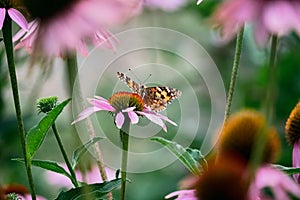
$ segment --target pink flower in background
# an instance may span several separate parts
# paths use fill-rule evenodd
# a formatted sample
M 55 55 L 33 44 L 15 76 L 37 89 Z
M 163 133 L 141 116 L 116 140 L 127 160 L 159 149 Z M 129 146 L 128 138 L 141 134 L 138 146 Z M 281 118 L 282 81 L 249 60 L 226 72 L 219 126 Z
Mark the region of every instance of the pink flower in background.
M 123 125 L 125 120 L 125 116 L 124 115 L 128 116 L 132 124 L 138 123 L 139 119 L 139 115 L 144 116 L 154 123 L 162 127 L 165 132 L 167 131 L 166 124 L 165 126 L 164 120 L 176 126 L 176 124 L 165 116 L 158 113 L 152 111 L 148 108 L 144 106 L 143 100 L 138 94 L 126 92 L 119 92 L 114 94 L 109 100 L 104 98 L 97 96 L 93 99 L 89 99 L 90 103 L 94 106 L 87 108 L 81 112 L 76 120 L 72 124 L 76 123 L 88 117 L 94 113 L 102 110 L 111 112 L 115 114 L 115 122 L 116 126 L 120 129 Z
M 252 23 L 254 30 L 254 37 L 258 45 L 262 47 L 267 41 L 271 33 L 272 34 L 276 34 L 282 36 L 290 32 L 290 31 L 294 31 L 298 34 L 300 34 L 300 23 L 299 19 L 300 7 L 300 1 L 298 0 L 229 0 L 225 0 L 217 9 L 213 17 L 214 21 L 221 27 L 222 34 L 225 40 L 229 40 L 235 36 L 238 30 L 242 27 L 244 23 Z
M 90 41 L 97 45 L 101 44 L 105 42 L 106 47 L 113 48 L 112 40 L 113 42 L 115 40 L 106 28 L 110 26 L 124 22 L 137 13 L 139 9 L 141 0 L 82 0 L 70 1 L 70 0 L 58 7 L 46 1 L 45 5 L 51 5 L 49 9 L 42 4 L 38 2 L 26 5 L 29 12 L 35 19 L 30 25 L 29 32 L 20 31 L 14 38 L 15 41 L 20 40 L 20 43 L 16 46 L 19 48 L 23 46 L 28 50 L 36 55 L 56 56 L 60 56 L 70 51 L 79 50 L 83 55 L 87 55 L 87 51 L 85 42 Z M 38 8 L 43 7 L 45 13 Z
M 75 171 L 76 176 L 78 181 L 84 182 L 90 184 L 103 182 L 98 168 L 95 164 L 90 170 L 91 171 L 87 171 L 85 175 L 83 176 L 81 172 L 78 170 Z M 49 184 L 67 188 L 71 188 L 72 186 L 72 184 L 70 180 L 65 176 L 54 172 L 48 171 L 46 171 L 45 176 L 46 179 Z M 105 168 L 106 172 L 107 172 L 108 180 L 113 180 L 115 177 L 115 170 L 109 168 Z M 67 166 L 65 164 L 61 164 L 62 167 L 66 170 L 67 170 Z
M 153 9 L 157 8 L 161 9 L 165 11 L 174 11 L 179 9 L 185 5 L 186 5 L 187 1 L 188 0 L 144 0 L 144 4 L 145 6 Z
M 0 29 L 2 29 L 5 17 L 6 17 L 6 14 L 15 22 L 24 30 L 28 30 L 28 24 L 25 18 L 22 14 L 22 13 L 17 10 L 13 8 L 7 8 L 9 9 L 4 8 L 0 8 Z
M 249 200 L 270 200 L 268 199 L 277 200 L 290 200 L 290 196 L 288 195 L 294 195 L 292 196 L 300 197 L 300 189 L 299 185 L 294 182 L 288 175 L 277 169 L 269 165 L 266 165 L 259 168 L 256 173 L 255 178 L 251 184 L 249 189 L 249 193 L 248 194 Z M 271 198 L 263 192 L 265 188 L 270 188 L 274 197 Z
M 196 190 L 178 190 L 180 191 L 176 191 L 171 193 L 166 196 L 165 195 L 165 199 L 167 199 L 176 197 L 178 197 L 174 199 L 179 200 L 198 200 L 198 198 L 196 196 Z
M 27 195 L 17 196 L 21 199 L 19 200 L 32 200 L 31 195 L 29 194 L 25 194 Z M 41 196 L 37 195 L 36 198 L 36 200 L 45 200 L 47 199 Z

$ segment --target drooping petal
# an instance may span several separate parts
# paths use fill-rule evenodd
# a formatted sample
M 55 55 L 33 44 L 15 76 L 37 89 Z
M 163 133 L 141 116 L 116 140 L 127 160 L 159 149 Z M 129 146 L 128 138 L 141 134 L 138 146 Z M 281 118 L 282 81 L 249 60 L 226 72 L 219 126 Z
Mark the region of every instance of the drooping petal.
M 261 192 L 266 188 L 270 188 L 274 196 L 273 200 L 289 200 L 289 194 L 294 195 L 292 196 L 300 197 L 300 189 L 299 185 L 294 182 L 288 175 L 281 171 L 269 165 L 265 165 L 261 167 L 256 171 L 256 172 L 254 181 L 251 184 L 248 195 L 249 199 L 250 200 L 265 199 L 264 192 Z
M 178 125 L 167 117 L 158 113 L 154 113 L 163 120 L 166 121 L 175 126 L 176 126 Z
M 103 100 L 102 98 L 101 100 L 95 99 L 88 99 L 91 104 L 96 107 L 102 110 L 105 110 L 113 112 L 115 111 L 115 108 L 111 106 L 107 100 L 105 99 Z
M 146 116 L 149 120 L 158 125 L 162 127 L 165 132 L 167 132 L 167 130 L 166 126 L 160 117 L 159 117 L 154 114 L 146 112 L 142 112 L 138 111 L 136 112 L 144 116 Z
M 292 159 L 293 167 L 298 168 L 300 167 L 300 140 L 298 140 L 295 144 L 294 142 L 293 148 Z M 294 180 L 298 183 L 300 183 L 300 174 L 294 174 L 293 176 Z
M 14 22 L 15 21 L 22 29 L 27 30 L 28 30 L 28 24 L 25 18 L 22 13 L 17 10 L 13 8 L 9 8 L 8 10 L 8 14 Z
M 165 199 L 169 199 L 170 198 L 175 197 L 177 196 L 176 200 L 198 200 L 198 198 L 196 196 L 196 190 L 192 190 L 194 189 L 190 190 L 182 190 L 176 191 L 171 193 L 166 196 L 165 195 Z
M 134 112 L 127 112 L 132 124 L 137 124 L 139 120 L 139 119 L 138 115 Z
M 87 108 L 81 112 L 76 120 L 75 120 L 71 123 L 72 125 L 82 120 L 87 118 L 88 117 L 92 114 L 98 111 L 101 111 L 102 109 L 95 107 L 90 107 L 88 108 Z
M 0 8 L 0 29 L 4 28 L 3 27 L 3 25 L 6 13 L 6 9 L 4 8 Z
M 124 114 L 123 116 L 122 112 L 118 112 L 115 118 L 115 123 L 117 127 L 117 128 L 121 129 L 125 119 Z

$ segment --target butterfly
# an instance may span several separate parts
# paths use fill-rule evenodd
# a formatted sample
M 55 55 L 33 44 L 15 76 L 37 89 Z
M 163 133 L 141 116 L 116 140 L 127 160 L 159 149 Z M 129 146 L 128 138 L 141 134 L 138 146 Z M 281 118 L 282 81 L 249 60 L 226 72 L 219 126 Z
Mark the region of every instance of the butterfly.
M 166 109 L 167 104 L 169 104 L 175 99 L 180 97 L 181 95 L 181 91 L 177 90 L 177 89 L 164 86 L 147 87 L 143 84 L 139 84 L 132 80 L 131 78 L 120 72 L 117 72 L 117 77 L 122 81 L 131 89 L 133 93 L 136 93 L 140 95 L 143 99 L 146 105 L 150 107 L 151 110 L 157 112 Z

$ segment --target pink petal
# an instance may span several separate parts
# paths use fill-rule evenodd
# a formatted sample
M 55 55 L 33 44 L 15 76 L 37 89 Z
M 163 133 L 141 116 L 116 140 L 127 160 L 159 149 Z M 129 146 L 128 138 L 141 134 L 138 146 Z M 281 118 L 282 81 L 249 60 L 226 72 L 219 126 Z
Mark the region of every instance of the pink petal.
M 133 112 L 136 107 L 129 107 L 127 108 L 122 110 L 122 112 Z
M 270 34 L 267 30 L 265 26 L 261 20 L 257 20 L 257 23 L 255 24 L 254 31 L 254 37 L 255 41 L 259 48 L 261 48 L 265 47 L 266 44 L 270 36 Z
M 115 108 L 111 106 L 107 100 L 106 99 L 102 100 L 94 99 L 89 99 L 90 103 L 94 106 L 102 110 L 105 110 L 113 112 L 115 111 Z
M 122 112 L 118 112 L 115 118 L 115 121 L 117 128 L 121 129 L 125 119 L 124 114 L 123 116 Z
M 22 14 L 22 13 L 17 10 L 13 8 L 9 8 L 8 10 L 8 14 L 14 22 L 15 21 L 22 29 L 27 30 L 28 30 L 28 24 L 25 18 Z
M 158 113 L 155 113 L 157 116 L 166 121 L 175 126 L 176 126 L 178 125 L 167 117 Z
M 138 115 L 134 112 L 127 112 L 132 124 L 137 124 L 139 120 L 139 119 Z
M 6 12 L 5 8 L 0 8 L 0 29 L 4 28 L 3 27 L 4 20 L 5 18 Z
M 176 191 L 171 193 L 166 196 L 165 195 L 165 199 L 167 199 L 178 196 L 176 199 L 177 200 L 198 200 L 198 198 L 196 196 L 196 190 L 178 190 L 180 191 Z
M 293 167 L 298 168 L 300 167 L 300 140 L 299 140 L 294 144 L 293 148 L 292 159 Z M 298 183 L 300 183 L 300 174 L 294 174 L 293 176 L 294 180 Z
M 283 35 L 287 33 L 293 29 L 297 29 L 295 28 L 300 25 L 299 22 L 297 14 L 293 7 L 293 4 L 289 1 L 284 1 L 280 1 L 272 2 L 268 3 L 268 4 L 264 12 L 263 19 L 264 23 L 268 30 L 273 33 L 277 33 L 279 36 Z
M 137 111 L 137 113 L 138 113 L 145 116 L 151 121 L 156 124 L 162 127 L 165 132 L 167 132 L 167 130 L 166 126 L 162 120 L 160 119 L 162 118 L 160 118 L 154 114 L 150 113 Z
M 81 112 L 76 120 L 75 120 L 71 123 L 72 125 L 82 120 L 87 118 L 88 117 L 92 114 L 98 111 L 101 111 L 102 109 L 95 107 L 90 107 L 88 108 L 87 108 Z

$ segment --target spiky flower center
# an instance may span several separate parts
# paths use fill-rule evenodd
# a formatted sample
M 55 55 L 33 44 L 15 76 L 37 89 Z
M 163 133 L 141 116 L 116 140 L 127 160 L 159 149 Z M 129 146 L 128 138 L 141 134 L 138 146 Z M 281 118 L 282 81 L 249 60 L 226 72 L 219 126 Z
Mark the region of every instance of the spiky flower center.
M 286 134 L 286 138 L 288 142 L 292 145 L 300 139 L 300 102 L 299 102 L 292 111 L 286 123 L 285 130 Z
M 46 113 L 50 112 L 53 108 L 55 108 L 57 104 L 58 98 L 57 96 L 51 96 L 49 97 L 41 98 L 37 100 L 37 108 L 40 114 L 41 113 Z
M 44 20 L 48 19 L 52 17 L 58 13 L 60 13 L 68 9 L 73 4 L 77 2 L 79 0 L 24 0 L 24 4 L 29 12 L 31 16 L 31 17 L 36 18 L 40 18 L 38 19 Z
M 112 107 L 113 106 L 116 110 L 117 112 L 130 107 L 135 107 L 134 111 L 142 111 L 144 107 L 144 102 L 142 98 L 138 94 L 127 92 L 118 92 L 114 94 L 108 100 Z

